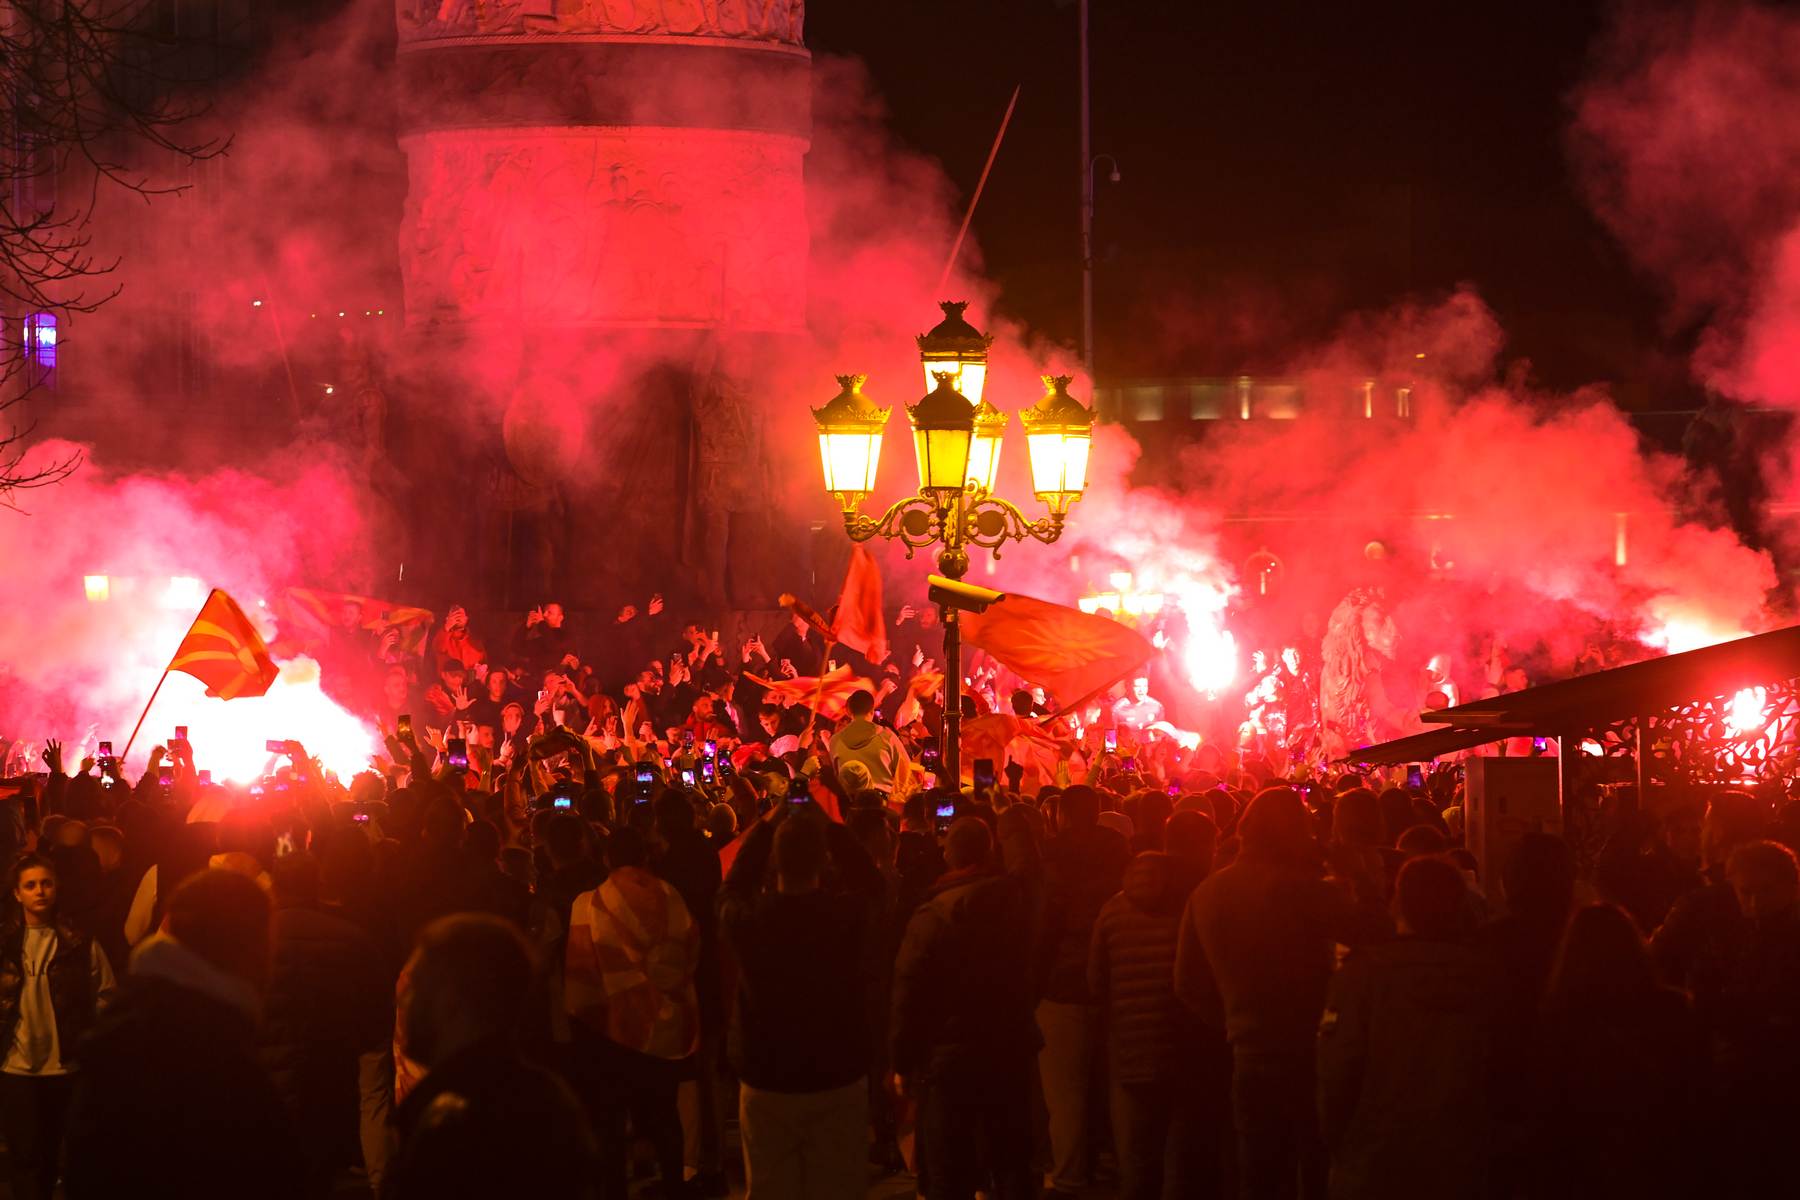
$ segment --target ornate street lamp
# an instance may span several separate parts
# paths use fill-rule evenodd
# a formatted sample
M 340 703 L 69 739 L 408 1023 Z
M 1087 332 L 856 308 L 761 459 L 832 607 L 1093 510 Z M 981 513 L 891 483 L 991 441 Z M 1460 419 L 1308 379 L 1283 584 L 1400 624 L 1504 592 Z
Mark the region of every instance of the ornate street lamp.
M 974 432 L 968 467 L 969 483 L 983 492 L 992 492 L 995 488 L 1005 432 L 1010 419 L 1009 415 L 996 409 L 990 402 L 983 400 L 974 407 Z
M 936 374 L 934 389 L 906 411 L 913 429 L 921 494 L 939 497 L 941 502 L 949 502 L 962 492 L 968 481 L 969 459 L 974 430 L 974 404 L 954 389 L 952 372 Z
M 1056 542 L 1070 507 L 1084 493 L 1094 414 L 1068 393 L 1069 376 L 1045 377 L 1046 395 L 1020 417 L 1026 431 L 1035 494 L 1049 511 L 1036 521 L 993 492 L 1008 415 L 983 400 L 989 339 L 963 319 L 963 302 L 945 302 L 945 321 L 918 341 L 930 391 L 908 410 L 917 457 L 919 490 L 875 516 L 862 514 L 860 504 L 874 490 L 882 430 L 888 415 L 860 392 L 864 376 L 839 376 L 840 394 L 816 412 L 826 487 L 841 503 L 847 536 L 859 543 L 879 537 L 901 541 L 909 558 L 916 549 L 937 544 L 938 571 L 953 580 L 962 578 L 969 566 L 969 545 L 990 548 L 997 559 L 1007 541 Z M 947 684 L 942 752 L 948 779 L 960 785 L 960 639 L 957 609 L 943 606 Z
M 965 319 L 966 301 L 939 302 L 945 318 L 930 331 L 916 337 L 927 391 L 934 389 L 937 373 L 948 371 L 951 375 L 953 388 L 978 406 L 983 400 L 988 361 L 988 350 L 993 337 L 977 330 Z
M 813 411 L 818 426 L 822 463 L 827 490 L 833 493 L 846 513 L 854 512 L 859 502 L 874 490 L 884 429 L 892 410 L 878 407 L 860 390 L 867 377 L 862 375 L 836 376 L 841 391 L 824 406 Z
M 1035 493 L 1054 515 L 1063 514 L 1084 493 L 1094 414 L 1067 393 L 1070 376 L 1043 376 L 1047 392 L 1034 407 L 1021 413 L 1021 424 L 1025 427 Z

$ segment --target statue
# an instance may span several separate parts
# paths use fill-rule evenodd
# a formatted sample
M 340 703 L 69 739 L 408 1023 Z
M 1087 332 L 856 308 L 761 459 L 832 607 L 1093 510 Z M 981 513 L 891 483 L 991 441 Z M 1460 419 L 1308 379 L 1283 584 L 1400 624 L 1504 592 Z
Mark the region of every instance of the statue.
M 754 512 L 766 502 L 761 449 L 748 393 L 729 367 L 729 356 L 714 334 L 698 348 L 690 376 L 690 402 L 696 466 L 694 503 L 697 510 L 693 546 L 699 569 L 699 584 L 709 603 L 729 608 L 728 545 L 734 520 Z
M 1398 647 L 1398 629 L 1386 608 L 1384 593 L 1378 588 L 1356 588 L 1333 609 L 1323 641 L 1320 687 L 1321 740 L 1326 761 L 1336 761 L 1355 749 L 1397 736 L 1404 731 L 1407 717 L 1390 702 L 1380 676 L 1394 662 Z

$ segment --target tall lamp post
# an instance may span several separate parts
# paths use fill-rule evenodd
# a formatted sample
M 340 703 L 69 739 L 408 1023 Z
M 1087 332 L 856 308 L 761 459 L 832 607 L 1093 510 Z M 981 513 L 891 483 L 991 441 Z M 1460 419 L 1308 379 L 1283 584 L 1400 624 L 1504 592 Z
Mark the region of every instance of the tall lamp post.
M 964 303 L 943 303 L 943 323 L 918 339 L 928 393 L 906 410 L 913 433 L 919 489 L 875 517 L 860 512 L 861 503 L 874 491 L 883 432 L 892 410 L 881 408 L 862 392 L 865 375 L 837 376 L 841 391 L 814 414 L 818 427 L 825 486 L 841 504 L 846 534 L 857 543 L 882 538 L 901 541 L 909 559 L 918 548 L 937 545 L 938 571 L 954 581 L 967 573 L 969 545 L 991 548 L 997 557 L 1008 540 L 1056 542 L 1070 508 L 1084 493 L 1094 413 L 1068 393 L 1069 376 L 1044 376 L 1046 392 L 1036 405 L 1021 412 L 1036 497 L 1048 511 L 1035 521 L 994 491 L 1008 416 L 984 399 L 989 339 L 963 319 Z M 947 778 L 960 787 L 960 638 L 958 610 L 943 603 L 946 674 L 943 756 Z

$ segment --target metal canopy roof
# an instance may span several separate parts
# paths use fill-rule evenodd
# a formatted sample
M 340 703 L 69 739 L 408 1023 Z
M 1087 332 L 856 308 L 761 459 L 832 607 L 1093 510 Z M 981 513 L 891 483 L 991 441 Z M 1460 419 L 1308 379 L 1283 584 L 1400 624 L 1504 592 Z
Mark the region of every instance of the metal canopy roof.
M 1424 722 L 1445 727 L 1360 749 L 1345 757 L 1350 761 L 1369 763 L 1417 762 L 1507 737 L 1577 735 L 1621 721 L 1663 712 L 1678 705 L 1725 695 L 1747 688 L 1777 684 L 1800 677 L 1800 625 L 1452 707 L 1421 713 Z
M 1401 738 L 1355 750 L 1346 755 L 1344 761 L 1363 764 L 1384 765 L 1425 762 L 1447 754 L 1495 741 L 1510 734 L 1503 731 L 1481 729 L 1443 728 Z

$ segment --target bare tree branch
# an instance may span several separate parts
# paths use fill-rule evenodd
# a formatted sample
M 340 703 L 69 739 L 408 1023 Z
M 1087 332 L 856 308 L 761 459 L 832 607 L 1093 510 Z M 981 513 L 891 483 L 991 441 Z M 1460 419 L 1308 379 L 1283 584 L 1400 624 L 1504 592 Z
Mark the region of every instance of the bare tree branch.
M 180 178 L 191 164 L 225 152 L 226 139 L 200 139 L 192 132 L 206 107 L 190 98 L 201 76 L 184 68 L 200 42 L 159 35 L 155 0 L 0 0 L 0 85 L 5 86 L 8 116 L 0 141 L 0 506 L 16 508 L 15 493 L 65 480 L 80 463 L 79 453 L 50 464 L 24 461 L 34 423 L 19 424 L 18 411 L 44 383 L 46 347 L 36 344 L 35 329 L 64 330 L 69 315 L 93 313 L 117 295 L 117 260 L 96 255 L 90 226 L 103 193 L 123 191 L 149 199 L 186 190 Z

